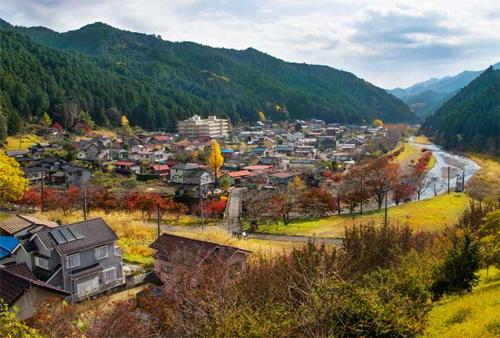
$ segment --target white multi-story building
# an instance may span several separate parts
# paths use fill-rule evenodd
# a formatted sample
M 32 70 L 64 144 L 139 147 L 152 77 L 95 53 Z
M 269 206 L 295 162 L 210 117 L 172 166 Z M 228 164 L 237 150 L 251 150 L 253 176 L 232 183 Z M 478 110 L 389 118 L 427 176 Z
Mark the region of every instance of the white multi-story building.
M 219 138 L 228 136 L 229 128 L 229 123 L 227 119 L 220 119 L 215 116 L 210 116 L 206 119 L 201 119 L 201 116 L 195 115 L 190 118 L 182 121 L 178 121 L 178 131 L 181 136 L 189 138 Z

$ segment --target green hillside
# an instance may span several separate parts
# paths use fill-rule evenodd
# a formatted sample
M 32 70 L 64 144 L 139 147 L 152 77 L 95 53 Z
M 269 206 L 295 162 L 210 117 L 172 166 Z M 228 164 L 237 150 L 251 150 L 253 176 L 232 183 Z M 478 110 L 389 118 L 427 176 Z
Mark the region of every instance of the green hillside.
M 500 117 L 500 70 L 495 70 L 490 66 L 485 72 L 445 103 L 431 116 L 426 119 L 422 126 L 421 131 L 425 134 L 434 138 L 436 142 L 448 148 L 489 153 L 498 155 L 500 151 L 499 143 Z
M 126 113 L 132 123 L 148 128 L 175 128 L 175 121 L 194 114 L 227 116 L 233 120 L 255 120 L 260 109 L 274 119 L 297 118 L 320 118 L 330 122 L 370 122 L 376 117 L 388 122 L 415 121 L 416 117 L 402 101 L 350 73 L 324 66 L 288 63 L 251 48 L 242 51 L 209 47 L 189 42 L 167 42 L 156 36 L 122 31 L 101 23 L 95 23 L 74 31 L 59 33 L 40 27 L 30 28 L 14 27 L 3 21 L 0 23 L 2 71 L 1 91 L 3 115 L 11 122 L 34 119 L 47 110 L 55 120 L 70 128 L 80 117 L 80 111 L 86 112 L 100 125 L 115 125 L 119 114 Z M 9 123 L 9 132 L 15 132 L 17 123 Z

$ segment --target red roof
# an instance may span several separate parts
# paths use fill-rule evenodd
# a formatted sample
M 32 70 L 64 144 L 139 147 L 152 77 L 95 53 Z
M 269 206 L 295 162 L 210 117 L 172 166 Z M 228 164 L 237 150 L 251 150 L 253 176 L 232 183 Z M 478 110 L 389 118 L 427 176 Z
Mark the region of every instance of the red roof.
M 295 176 L 299 175 L 298 173 L 294 172 L 288 172 L 284 171 L 282 172 L 277 172 L 271 175 L 273 177 L 282 178 L 286 178 Z
M 272 166 L 268 165 L 250 165 L 245 167 L 244 168 L 244 169 L 254 171 L 262 170 L 266 170 L 272 168 Z
M 247 170 L 243 170 L 239 171 L 229 172 L 228 175 L 233 178 L 239 178 L 250 175 L 252 174 Z
M 152 168 L 154 171 L 165 171 L 170 169 L 170 167 L 166 164 L 162 164 L 164 165 L 153 165 Z
M 179 141 L 175 143 L 176 146 L 181 147 L 186 147 L 191 145 L 192 144 L 189 140 L 185 139 L 180 141 Z
M 118 161 L 113 164 L 116 166 L 132 166 L 137 164 L 135 162 L 125 161 Z
M 170 137 L 165 135 L 157 135 L 153 137 L 155 139 L 153 140 L 160 141 L 166 141 L 170 140 Z

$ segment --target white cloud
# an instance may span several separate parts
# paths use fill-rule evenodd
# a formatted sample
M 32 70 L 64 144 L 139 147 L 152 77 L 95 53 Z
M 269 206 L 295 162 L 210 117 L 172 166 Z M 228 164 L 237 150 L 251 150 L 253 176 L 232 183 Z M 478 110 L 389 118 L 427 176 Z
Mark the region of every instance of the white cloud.
M 193 41 L 213 46 L 243 49 L 250 46 L 289 61 L 319 63 L 350 71 L 380 86 L 391 87 L 398 85 L 406 85 L 435 76 L 449 75 L 465 69 L 480 69 L 500 60 L 500 2 L 493 0 L 484 0 L 480 3 L 449 0 L 392 1 L 388 0 L 316 0 L 167 0 L 110 0 L 106 1 L 92 0 L 3 0 L 0 9 L 0 17 L 14 24 L 31 26 L 40 25 L 60 31 L 75 29 L 92 22 L 101 21 L 119 28 L 148 33 L 160 34 L 164 39 L 176 41 Z

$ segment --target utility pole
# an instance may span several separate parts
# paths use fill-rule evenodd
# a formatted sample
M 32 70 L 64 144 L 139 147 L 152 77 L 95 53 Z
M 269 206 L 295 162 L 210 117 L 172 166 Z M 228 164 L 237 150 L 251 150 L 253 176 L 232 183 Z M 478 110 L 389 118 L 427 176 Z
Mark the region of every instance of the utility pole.
M 41 189 L 41 212 L 43 213 L 45 208 L 44 207 L 45 202 L 44 185 L 45 171 L 42 171 Z
M 157 204 L 157 238 L 161 237 L 160 236 L 160 206 L 161 205 Z
M 87 221 L 87 216 L 88 212 L 87 205 L 87 186 L 85 183 L 84 188 L 84 204 L 83 206 L 84 220 Z
M 363 188 L 363 177 L 361 174 L 360 179 L 360 191 L 361 189 L 360 194 L 361 192 L 360 201 L 360 213 L 362 216 L 363 212 L 363 195 L 364 197 Z
M 449 165 L 447 168 L 447 192 L 449 195 L 450 191 L 450 171 L 451 169 Z
M 461 191 L 464 192 L 465 190 L 465 168 L 463 168 L 462 183 L 462 187 Z
M 387 202 L 388 196 L 387 198 L 388 192 L 388 188 L 386 183 L 385 188 L 385 195 L 384 199 L 385 203 L 384 210 L 384 226 L 387 226 L 388 223 L 387 206 L 388 203 Z
M 201 222 L 201 228 L 203 231 L 204 227 L 204 213 L 203 198 L 202 185 L 201 178 L 200 176 L 199 193 L 200 204 Z

